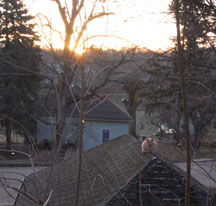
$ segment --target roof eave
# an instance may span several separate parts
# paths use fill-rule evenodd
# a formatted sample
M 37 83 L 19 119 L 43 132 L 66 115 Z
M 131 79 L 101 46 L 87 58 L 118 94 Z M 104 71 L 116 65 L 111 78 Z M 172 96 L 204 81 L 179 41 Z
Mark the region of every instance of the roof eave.
M 111 122 L 118 122 L 129 123 L 133 120 L 122 120 L 118 119 L 120 120 L 116 119 L 117 120 L 111 119 L 101 119 L 87 118 L 84 117 L 84 120 L 87 121 L 96 121 Z

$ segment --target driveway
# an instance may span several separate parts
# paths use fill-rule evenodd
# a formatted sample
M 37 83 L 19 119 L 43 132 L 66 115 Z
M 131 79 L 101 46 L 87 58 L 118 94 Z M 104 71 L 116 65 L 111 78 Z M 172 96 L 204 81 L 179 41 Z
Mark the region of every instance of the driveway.
M 19 189 L 21 186 L 21 181 L 23 181 L 24 177 L 24 176 L 28 176 L 29 174 L 33 173 L 33 169 L 30 167 L 0 167 L 0 176 L 1 180 L 7 179 L 6 180 L 8 185 Z M 5 189 L 2 185 L 1 181 L 0 180 L 0 206 L 12 206 L 14 202 L 17 195 L 17 192 L 12 189 L 7 189 L 7 192 Z M 76 149 L 72 148 L 68 148 L 66 151 L 64 158 L 65 159 L 67 159 L 75 156 L 77 153 Z M 39 166 L 38 169 L 36 166 L 36 170 L 39 170 Z
M 33 171 L 31 167 L 0 167 L 0 176 L 2 181 L 6 180 L 6 182 L 8 185 L 19 189 L 21 186 L 21 181 L 23 181 L 24 177 L 23 175 L 28 175 L 32 173 L 33 173 Z M 7 189 L 7 193 L 6 190 L 4 188 L 2 183 L 0 181 L 0 206 L 9 206 L 13 205 L 14 202 L 17 194 L 13 189 Z

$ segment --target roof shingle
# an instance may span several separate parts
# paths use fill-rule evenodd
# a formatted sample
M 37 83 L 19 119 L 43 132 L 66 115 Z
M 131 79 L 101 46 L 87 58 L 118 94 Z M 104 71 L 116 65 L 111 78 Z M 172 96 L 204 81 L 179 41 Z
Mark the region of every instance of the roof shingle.
M 115 121 L 131 121 L 131 118 L 129 114 L 128 114 L 124 111 L 117 105 L 111 100 L 108 98 L 104 99 L 104 100 L 97 104 L 88 111 L 85 115 L 85 119 L 96 120 Z
M 84 114 L 84 119 L 86 120 L 90 120 L 111 121 L 118 121 L 127 122 L 131 121 L 131 118 L 129 114 L 121 108 L 109 98 L 105 98 L 105 99 L 99 101 L 91 102 L 86 101 L 84 105 L 85 107 L 86 112 Z M 46 115 L 44 116 L 51 115 L 55 115 L 57 111 L 55 100 L 54 102 L 52 98 L 47 98 L 46 103 L 38 105 L 38 109 L 37 110 L 40 115 Z M 74 117 L 78 117 L 79 115 L 79 109 L 78 111 L 77 106 L 79 107 L 79 102 L 78 105 L 71 103 L 70 102 L 65 109 L 65 115 L 71 115 Z
M 137 174 L 137 172 L 147 164 L 151 158 L 151 155 L 142 155 L 139 142 L 133 137 L 129 135 L 125 135 L 87 151 L 83 153 L 82 173 L 81 180 L 81 187 L 79 201 L 79 206 L 89 205 L 87 206 L 96 205 L 104 205 Z M 50 200 L 50 205 L 55 206 L 68 206 L 74 205 L 75 198 L 77 166 L 77 158 L 75 157 L 54 166 L 49 185 L 49 189 L 54 191 Z M 35 174 L 33 174 L 28 177 L 32 180 L 25 179 L 22 189 L 25 188 L 28 193 L 36 199 L 42 200 L 44 198 L 45 190 L 36 178 Z M 21 194 L 19 194 L 15 205 L 18 206 L 24 205 L 24 204 L 34 206 L 38 205 Z M 42 176 L 45 184 L 48 184 L 49 175 L 51 171 L 51 168 L 47 168 L 37 174 L 42 178 Z M 35 191 L 36 191 L 32 182 L 34 182 L 37 186 L 39 199 Z

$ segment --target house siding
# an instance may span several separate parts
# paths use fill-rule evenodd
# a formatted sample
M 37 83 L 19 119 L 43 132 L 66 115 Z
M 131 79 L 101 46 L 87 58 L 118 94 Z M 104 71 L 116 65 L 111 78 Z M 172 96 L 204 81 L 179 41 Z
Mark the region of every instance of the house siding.
M 83 140 L 84 138 L 83 145 L 83 149 L 86 150 L 90 149 L 101 144 L 102 144 L 102 130 L 105 129 L 109 129 L 110 131 L 110 139 L 108 140 L 111 140 L 122 135 L 128 134 L 128 122 L 125 123 L 121 122 L 108 122 L 90 121 L 86 121 L 84 125 Z M 46 139 L 49 141 L 53 141 L 53 133 L 55 130 L 55 128 L 53 124 L 54 117 L 44 117 L 40 117 L 42 121 L 38 121 L 38 126 L 37 143 L 39 143 Z M 66 120 L 66 124 L 65 137 L 63 138 L 68 138 L 69 142 L 77 144 L 79 143 L 79 118 L 72 118 L 72 119 L 67 117 Z
M 46 139 L 49 141 L 51 141 L 53 136 L 54 127 L 51 123 L 53 122 L 54 118 L 53 116 L 44 116 L 40 117 L 41 121 L 38 121 L 37 128 L 37 143 L 39 143 Z
M 42 121 L 38 121 L 37 130 L 37 143 L 39 143 L 46 139 L 49 141 L 51 141 L 53 140 L 53 136 L 55 129 L 55 127 L 53 123 L 55 122 L 55 117 L 51 116 L 44 116 L 40 118 L 41 120 Z M 64 138 L 68 138 L 69 140 L 69 142 L 78 143 L 79 135 L 78 131 L 79 129 L 79 118 L 72 118 L 66 117 L 65 123 L 66 122 L 64 134 Z
M 128 123 L 116 122 L 106 122 L 90 121 L 86 121 L 84 125 L 83 142 L 83 149 L 86 150 L 90 149 L 101 144 L 102 144 L 102 130 L 105 129 L 109 129 L 110 131 L 110 139 L 108 140 L 111 140 L 122 135 L 128 134 Z
M 83 149 L 87 150 L 99 145 L 102 144 L 102 133 L 103 129 L 106 130 L 106 134 L 104 130 L 104 140 L 107 141 L 111 140 L 122 135 L 128 134 L 129 121 L 130 122 L 132 118 L 117 105 L 107 98 L 97 103 L 91 105 L 90 106 L 84 116 L 85 124 L 84 122 L 83 141 Z M 65 112 L 66 117 L 65 118 L 65 129 L 63 130 L 63 134 L 62 141 L 70 143 L 74 143 L 75 145 L 79 145 L 79 127 L 80 123 L 79 116 L 79 111 L 75 110 L 75 106 L 73 103 Z M 38 126 L 37 143 L 39 143 L 46 139 L 49 141 L 53 141 L 54 139 L 56 123 L 56 119 L 54 115 L 52 116 L 48 116 L 43 115 L 42 121 L 38 121 Z M 73 115 L 69 115 L 70 111 L 74 111 Z M 89 106 L 89 105 L 85 105 L 85 107 Z

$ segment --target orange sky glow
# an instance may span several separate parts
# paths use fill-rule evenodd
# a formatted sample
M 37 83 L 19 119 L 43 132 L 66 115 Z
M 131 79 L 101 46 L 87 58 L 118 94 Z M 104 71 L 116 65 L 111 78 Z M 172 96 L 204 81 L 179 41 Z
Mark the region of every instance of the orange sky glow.
M 172 0 L 124 0 L 118 1 L 112 0 L 105 9 L 109 12 L 114 12 L 115 14 L 100 20 L 96 20 L 89 24 L 88 29 L 88 37 L 96 35 L 103 35 L 105 34 L 114 36 L 116 37 L 97 37 L 88 42 L 88 46 L 93 44 L 98 47 L 107 48 L 119 49 L 123 47 L 134 47 L 132 46 L 146 47 L 152 50 L 164 50 L 173 46 L 171 38 L 177 35 L 173 17 L 168 12 L 168 6 Z M 39 13 L 44 15 L 53 22 L 52 26 L 62 34 L 64 38 L 64 27 L 55 3 L 50 0 L 23 0 L 29 10 L 29 13 L 35 15 Z M 47 39 L 51 39 L 54 48 L 63 48 L 63 42 L 58 32 L 50 32 L 47 28 L 44 31 Z M 40 30 L 41 40 L 46 44 L 47 44 L 43 37 L 42 30 Z

